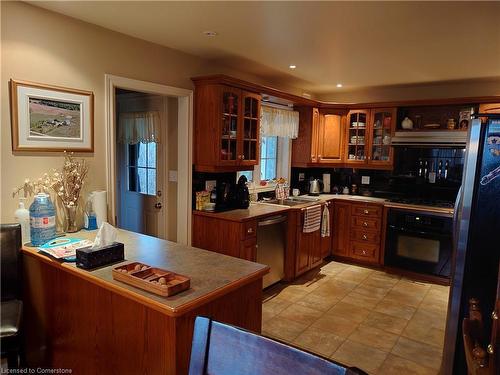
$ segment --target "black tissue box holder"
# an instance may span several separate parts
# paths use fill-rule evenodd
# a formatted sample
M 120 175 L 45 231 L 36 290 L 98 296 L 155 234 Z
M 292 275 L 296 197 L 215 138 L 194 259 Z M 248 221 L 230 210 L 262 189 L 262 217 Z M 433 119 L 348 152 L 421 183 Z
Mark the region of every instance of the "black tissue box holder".
M 83 249 L 76 249 L 76 265 L 77 267 L 89 270 L 108 265 L 114 263 L 119 262 L 124 260 L 124 243 L 115 242 L 113 244 L 96 249 L 87 248 Z

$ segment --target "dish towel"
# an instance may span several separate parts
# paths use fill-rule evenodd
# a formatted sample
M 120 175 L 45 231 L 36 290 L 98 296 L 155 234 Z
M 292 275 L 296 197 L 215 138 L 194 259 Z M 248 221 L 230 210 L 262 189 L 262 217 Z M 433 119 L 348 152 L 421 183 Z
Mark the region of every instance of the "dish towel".
M 330 219 L 329 210 L 326 204 L 325 204 L 322 215 L 321 228 L 321 237 L 329 237 L 330 235 Z
M 303 233 L 309 233 L 314 232 L 320 229 L 321 223 L 321 205 L 316 205 L 305 208 L 304 218 Z

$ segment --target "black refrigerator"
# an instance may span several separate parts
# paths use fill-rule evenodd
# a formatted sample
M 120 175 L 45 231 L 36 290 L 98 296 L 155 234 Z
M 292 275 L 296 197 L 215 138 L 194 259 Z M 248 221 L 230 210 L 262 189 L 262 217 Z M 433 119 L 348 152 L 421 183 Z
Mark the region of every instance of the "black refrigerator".
M 462 183 L 455 206 L 454 219 L 454 250 L 449 304 L 442 365 L 443 374 L 467 374 L 462 335 L 462 320 L 468 313 L 468 302 L 471 297 L 479 298 L 486 323 L 490 322 L 490 316 L 495 303 L 500 253 L 500 115 L 490 115 L 473 119 L 469 130 Z M 487 332 L 491 332 L 491 326 L 486 325 Z

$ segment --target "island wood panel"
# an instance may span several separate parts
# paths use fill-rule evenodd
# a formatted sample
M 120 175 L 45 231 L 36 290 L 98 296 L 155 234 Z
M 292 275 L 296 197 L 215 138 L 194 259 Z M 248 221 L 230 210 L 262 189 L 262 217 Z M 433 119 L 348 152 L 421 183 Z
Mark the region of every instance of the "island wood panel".
M 221 220 L 215 217 L 209 217 L 205 216 L 193 215 L 192 228 L 193 228 L 192 237 L 192 246 L 235 257 L 240 257 L 240 242 L 244 239 L 241 235 L 243 230 L 242 223 L 225 220 Z
M 28 254 L 23 257 L 24 273 L 24 310 L 26 361 L 30 367 L 72 368 L 74 374 L 128 374 L 134 373 L 187 375 L 194 320 L 197 315 L 203 315 L 259 333 L 261 329 L 262 278 L 251 281 L 237 289 L 177 317 L 171 317 L 84 279 L 61 268 L 54 267 Z

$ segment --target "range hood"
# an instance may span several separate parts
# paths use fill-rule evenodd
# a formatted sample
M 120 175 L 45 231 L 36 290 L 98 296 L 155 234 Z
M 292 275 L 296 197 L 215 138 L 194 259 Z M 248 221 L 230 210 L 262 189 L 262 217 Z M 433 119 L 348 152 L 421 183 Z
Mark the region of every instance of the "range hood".
M 396 131 L 392 139 L 391 144 L 394 146 L 429 146 L 452 147 L 466 147 L 468 131 L 450 131 L 430 130 L 428 131 Z

